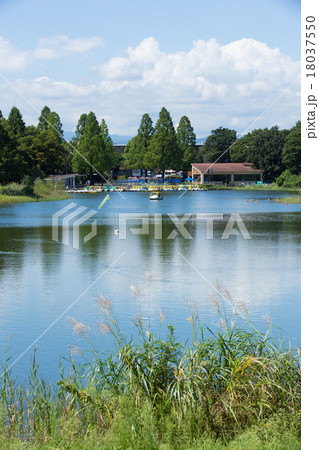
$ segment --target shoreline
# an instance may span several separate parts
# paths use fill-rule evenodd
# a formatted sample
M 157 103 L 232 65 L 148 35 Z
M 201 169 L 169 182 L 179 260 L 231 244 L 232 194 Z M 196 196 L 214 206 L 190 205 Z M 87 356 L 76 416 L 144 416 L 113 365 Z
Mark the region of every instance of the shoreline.
M 282 448 L 289 441 L 288 448 L 300 448 L 301 381 L 299 348 L 291 349 L 279 344 L 271 337 L 266 340 L 255 331 L 247 331 L 235 322 L 235 316 L 227 317 L 220 313 L 217 298 L 216 303 L 221 323 L 218 334 L 214 334 L 208 327 L 204 337 L 202 325 L 196 319 L 197 311 L 193 307 L 191 312 L 192 338 L 184 343 L 175 338 L 173 326 L 167 325 L 167 336 L 155 335 L 150 327 L 146 335 L 146 326 L 140 314 L 140 321 L 136 323 L 140 338 L 134 341 L 120 329 L 109 301 L 102 295 L 98 300 L 101 311 L 107 319 L 99 325 L 100 338 L 109 336 L 117 346 L 116 354 L 92 348 L 85 353 L 90 363 L 76 362 L 71 352 L 69 357 L 72 367 L 66 375 L 60 366 L 60 377 L 55 388 L 41 378 L 34 352 L 29 370 L 29 384 L 19 385 L 13 383 L 14 376 L 7 360 L 2 364 L 6 375 L 2 380 L 0 441 L 2 446 L 14 443 L 24 448 L 168 448 L 232 448 L 241 442 L 240 449 L 268 447 Z M 91 343 L 90 328 L 70 317 L 72 330 L 86 342 Z
M 66 193 L 65 195 L 61 195 L 50 198 L 51 197 L 44 197 L 40 198 L 24 196 L 14 196 L 4 195 L 0 193 L 0 205 L 5 205 L 19 203 L 33 203 L 38 202 L 53 201 L 57 201 L 66 200 L 72 198 L 70 194 Z
M 166 189 L 162 186 L 155 187 L 151 186 L 140 185 L 138 186 L 133 186 L 128 189 L 123 189 L 123 186 L 114 186 L 110 189 L 104 189 L 100 187 L 88 190 L 86 193 L 98 193 L 123 191 L 128 192 L 150 192 L 157 189 L 169 192 L 176 191 L 180 192 L 183 191 L 190 191 L 194 192 L 201 191 L 224 190 L 247 191 L 264 191 L 266 192 L 271 191 L 286 192 L 293 195 L 282 198 L 273 199 L 279 203 L 284 203 L 301 204 L 301 188 L 287 188 L 276 186 L 229 186 L 209 185 L 203 186 L 203 189 L 196 189 L 191 188 L 179 189 L 178 186 Z M 31 203 L 47 201 L 58 201 L 67 200 L 72 198 L 72 193 L 85 193 L 81 191 L 74 190 L 73 192 L 65 192 L 55 196 L 37 197 L 10 195 L 0 194 L 0 205 L 7 205 L 17 203 Z

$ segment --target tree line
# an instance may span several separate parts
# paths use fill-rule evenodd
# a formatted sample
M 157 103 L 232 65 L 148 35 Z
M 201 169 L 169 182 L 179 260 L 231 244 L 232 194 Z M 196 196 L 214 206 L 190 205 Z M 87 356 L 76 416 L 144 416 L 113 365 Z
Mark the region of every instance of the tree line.
M 14 106 L 5 120 L 0 110 L 0 183 L 5 184 L 14 181 L 19 182 L 26 176 L 36 178 L 54 174 L 63 174 L 72 172 L 86 174 L 92 183 L 94 173 L 98 173 L 102 177 L 108 176 L 111 170 L 121 165 L 129 169 L 160 170 L 163 176 L 166 169 L 183 170 L 185 177 L 193 162 L 249 162 L 254 164 L 256 168 L 264 170 L 264 180 L 274 181 L 281 176 L 283 181 L 291 175 L 300 176 L 301 142 L 301 121 L 289 130 L 281 130 L 277 127 L 255 130 L 241 138 L 237 139 L 236 131 L 222 127 L 212 130 L 203 146 L 196 145 L 196 136 L 188 116 L 182 116 L 175 130 L 170 113 L 163 106 L 154 127 L 151 117 L 147 113 L 143 115 L 136 135 L 127 143 L 123 156 L 114 151 L 113 144 L 108 131 L 108 127 L 104 119 L 99 123 L 94 112 L 81 115 L 76 126 L 75 135 L 68 143 L 63 136 L 63 127 L 59 115 L 46 106 L 42 109 L 37 126 L 27 126 L 19 109 Z

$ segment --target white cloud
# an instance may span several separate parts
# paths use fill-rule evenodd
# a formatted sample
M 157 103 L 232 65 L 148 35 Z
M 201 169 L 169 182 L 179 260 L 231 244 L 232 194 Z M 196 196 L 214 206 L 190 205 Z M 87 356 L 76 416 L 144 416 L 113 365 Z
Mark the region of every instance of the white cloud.
M 84 38 L 79 38 L 71 39 L 66 36 L 58 36 L 40 39 L 35 50 L 22 51 L 17 48 L 9 41 L 0 36 L 0 70 L 17 71 L 22 71 L 29 65 L 36 60 L 47 60 L 59 58 L 65 56 L 69 56 L 73 54 L 82 54 L 87 52 L 94 48 L 103 44 L 103 39 L 98 37 Z
M 21 51 L 14 47 L 11 43 L 0 36 L 0 70 L 4 70 L 15 71 L 23 70 L 26 66 L 28 58 L 28 52 Z
M 63 81 L 56 81 L 49 76 L 27 80 L 20 80 L 17 84 L 22 94 L 39 107 L 47 104 L 58 112 L 63 119 L 66 130 L 74 129 L 77 119 L 83 112 L 94 111 L 100 117 L 110 117 L 108 127 L 112 133 L 129 135 L 135 134 L 142 116 L 145 112 L 149 113 L 155 122 L 162 106 L 168 107 L 175 124 L 183 114 L 189 117 L 198 137 L 208 135 L 211 130 L 220 126 L 231 127 L 243 132 L 250 125 L 299 77 L 300 63 L 292 60 L 277 49 L 271 49 L 266 44 L 250 39 L 244 39 L 225 45 L 219 44 L 215 39 L 196 41 L 188 52 L 164 53 L 154 38 L 150 36 L 135 47 L 128 47 L 126 57 L 114 57 L 93 69 L 100 76 L 101 81 L 95 84 L 87 80 L 81 84 Z M 300 101 L 300 85 L 297 81 L 289 90 L 251 129 L 269 127 L 277 124 L 281 127 L 291 127 L 299 119 Z M 53 39 L 39 42 L 37 57 L 52 58 L 80 51 L 80 47 L 87 50 L 100 43 L 99 38 L 85 39 L 81 45 L 79 40 L 71 40 L 61 36 Z M 70 73 L 72 77 L 72 64 L 70 61 Z M 11 106 L 18 102 L 11 100 Z
M 148 67 L 153 67 L 156 62 L 162 55 L 159 49 L 159 45 L 152 36 L 151 38 L 144 39 L 136 48 L 129 47 L 127 50 L 128 56 L 127 58 L 119 57 L 115 57 L 111 59 L 106 63 L 96 67 L 97 72 L 105 79 L 114 81 L 133 80 L 137 80 L 142 78 L 144 73 Z
M 33 51 L 33 57 L 37 59 L 53 59 L 58 58 L 62 56 L 68 56 L 72 54 L 79 53 L 83 53 L 87 52 L 92 49 L 103 44 L 103 39 L 98 37 L 84 38 L 79 38 L 71 39 L 67 36 L 62 35 L 47 38 L 39 39 L 37 48 Z
M 72 100 L 73 98 L 90 96 L 96 92 L 96 87 L 93 85 L 78 85 L 63 81 L 56 81 L 46 77 L 40 77 L 29 81 L 21 80 L 16 84 L 16 88 L 27 98 L 48 99 L 54 99 L 52 100 L 62 99 L 66 101 Z
M 100 87 L 104 96 L 110 96 L 120 106 L 122 101 L 126 109 L 130 108 L 133 116 L 139 111 L 148 111 L 159 108 L 164 105 L 168 107 L 173 115 L 189 114 L 199 132 L 209 132 L 213 127 L 221 125 L 245 128 L 267 109 L 272 102 L 293 82 L 298 78 L 300 71 L 300 63 L 292 60 L 277 49 L 271 49 L 266 44 L 250 39 L 245 38 L 227 45 L 220 45 L 214 38 L 207 41 L 199 40 L 193 43 L 192 49 L 188 52 L 177 52 L 173 54 L 167 54 L 160 51 L 159 44 L 152 37 L 143 40 L 136 48 L 128 48 L 126 57 L 114 58 L 95 68 L 103 80 Z M 281 126 L 291 126 L 299 117 L 299 83 L 297 83 L 281 101 L 285 107 L 277 105 L 272 109 L 272 113 L 265 116 L 259 125 L 265 126 L 277 124 Z

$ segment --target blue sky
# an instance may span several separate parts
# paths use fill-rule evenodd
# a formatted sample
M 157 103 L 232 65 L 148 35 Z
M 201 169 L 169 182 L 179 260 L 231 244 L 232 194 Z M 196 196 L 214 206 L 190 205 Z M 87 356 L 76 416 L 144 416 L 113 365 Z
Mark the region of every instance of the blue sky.
M 59 113 L 65 130 L 74 130 L 79 114 L 93 110 L 100 120 L 106 118 L 111 134 L 134 135 L 143 113 L 148 112 L 155 122 L 161 107 L 166 106 L 176 124 L 184 113 L 188 115 L 199 137 L 208 135 L 214 127 L 227 126 L 240 132 L 246 130 L 288 86 L 292 85 L 288 91 L 252 128 L 267 127 L 277 124 L 281 127 L 291 127 L 300 117 L 300 84 L 297 80 L 300 70 L 300 2 L 293 0 L 232 0 L 228 1 L 200 0 L 158 0 L 78 1 L 70 0 L 47 2 L 36 0 L 0 0 L 0 73 L 18 90 L 19 95 L 0 77 L 0 108 L 6 116 L 13 105 L 19 107 L 27 124 L 36 123 L 38 115 L 30 105 L 40 111 L 45 104 Z

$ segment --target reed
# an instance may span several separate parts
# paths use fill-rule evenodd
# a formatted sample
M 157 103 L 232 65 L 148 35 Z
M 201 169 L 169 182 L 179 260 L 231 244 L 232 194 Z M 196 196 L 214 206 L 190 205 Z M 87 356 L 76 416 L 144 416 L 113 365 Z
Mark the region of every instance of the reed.
M 53 200 L 63 200 L 71 198 L 70 194 L 64 191 L 64 186 L 60 183 L 54 183 L 50 181 L 45 181 L 41 179 L 37 179 L 33 182 L 26 184 L 10 183 L 9 185 L 0 187 L 0 204 L 46 201 Z
M 273 201 L 280 203 L 295 204 L 301 204 L 301 195 L 295 195 L 293 196 L 287 196 L 279 198 L 277 198 Z
M 220 325 L 215 332 L 200 322 L 196 306 L 188 301 L 190 332 L 190 340 L 184 343 L 177 339 L 173 326 L 167 325 L 165 338 L 163 330 L 157 335 L 150 328 L 150 320 L 145 313 L 140 290 L 134 287 L 132 291 L 140 303 L 139 314 L 135 322 L 140 338 L 134 341 L 121 330 L 109 299 L 101 295 L 97 302 L 103 317 L 96 330 L 101 341 L 113 338 L 115 350 L 111 353 L 106 351 L 108 344 L 97 350 L 93 342 L 90 328 L 74 319 L 69 319 L 74 331 L 89 343 L 90 352 L 85 363 L 77 364 L 74 358 L 74 352 L 70 350 L 71 369 L 67 376 L 61 363 L 59 384 L 56 389 L 40 378 L 35 353 L 32 359 L 28 386 L 16 385 L 11 369 L 8 348 L 2 359 L 2 377 L 0 409 L 0 443 L 23 444 L 27 447 L 91 448 L 100 446 L 105 448 L 224 448 L 242 442 L 238 448 L 249 448 L 273 444 L 298 448 L 300 444 L 300 351 L 284 348 L 282 343 L 271 336 L 271 321 L 267 333 L 263 336 L 255 330 L 246 328 L 235 310 L 231 316 L 227 316 L 221 303 L 226 292 L 219 298 L 215 293 L 211 300 L 219 315 Z M 145 306 L 149 314 L 151 276 L 147 274 L 148 285 Z M 247 446 L 242 445 L 246 435 Z

